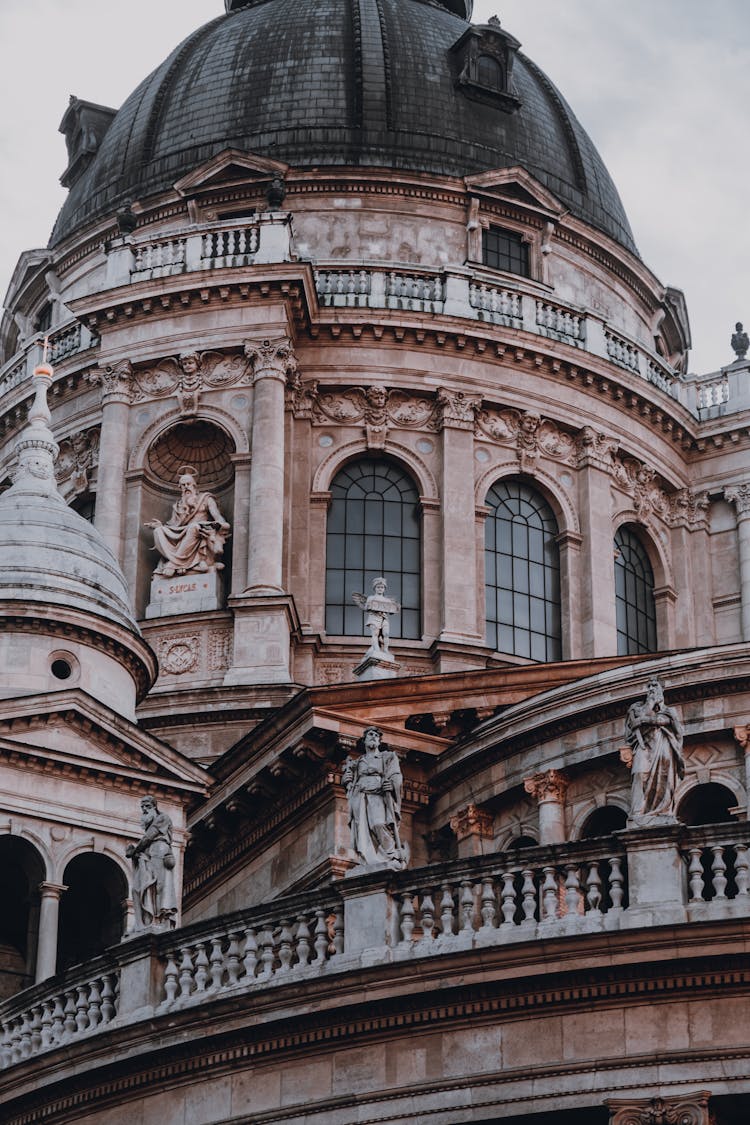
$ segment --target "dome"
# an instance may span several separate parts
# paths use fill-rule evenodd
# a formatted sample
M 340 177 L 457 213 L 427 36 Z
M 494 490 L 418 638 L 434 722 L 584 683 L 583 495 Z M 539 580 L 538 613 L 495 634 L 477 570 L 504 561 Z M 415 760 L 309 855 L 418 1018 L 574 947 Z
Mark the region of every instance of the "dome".
M 195 31 L 138 87 L 109 124 L 94 160 L 73 184 L 51 237 L 53 246 L 87 222 L 111 214 L 126 200 L 140 200 L 171 188 L 180 178 L 227 147 L 244 150 L 300 168 L 348 166 L 377 167 L 459 177 L 520 164 L 576 215 L 635 251 L 632 234 L 616 189 L 595 147 L 554 85 L 530 59 L 517 52 L 518 43 L 494 23 L 469 34 L 502 37 L 513 54 L 510 98 L 487 97 L 458 79 L 460 43 L 473 26 L 449 8 L 464 10 L 464 3 L 438 5 L 434 0 L 369 0 L 354 6 L 347 0 L 251 0 Z

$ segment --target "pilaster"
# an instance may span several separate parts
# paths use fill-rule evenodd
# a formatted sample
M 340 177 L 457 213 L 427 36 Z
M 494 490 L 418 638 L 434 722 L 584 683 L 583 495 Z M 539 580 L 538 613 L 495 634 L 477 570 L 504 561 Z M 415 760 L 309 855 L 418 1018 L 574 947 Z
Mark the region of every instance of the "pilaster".
M 60 899 L 67 886 L 44 882 L 39 885 L 40 897 L 39 931 L 35 983 L 39 983 L 56 975 Z
M 614 577 L 611 483 L 610 467 L 613 444 L 606 436 L 584 428 L 580 436 L 578 446 L 578 479 L 580 522 L 582 541 L 580 561 L 580 609 L 582 654 L 583 658 L 614 655 L 617 649 L 616 612 Z
M 95 376 L 101 386 L 102 420 L 100 442 L 101 453 L 98 473 L 97 500 L 94 522 L 97 529 L 121 566 L 124 564 L 124 486 L 128 457 L 128 428 L 131 391 L 132 366 L 129 360 L 125 359 L 97 370 Z
M 750 641 L 750 483 L 746 482 L 725 488 L 724 493 L 726 500 L 734 504 L 736 512 L 738 531 L 741 598 L 741 625 L 743 641 Z
M 440 639 L 446 641 L 476 643 L 481 639 L 477 631 L 476 587 L 473 578 L 475 566 L 474 427 L 476 411 L 481 403 L 480 397 L 441 389 L 437 392 L 441 412 L 443 458 L 441 515 L 442 519 L 442 594 Z

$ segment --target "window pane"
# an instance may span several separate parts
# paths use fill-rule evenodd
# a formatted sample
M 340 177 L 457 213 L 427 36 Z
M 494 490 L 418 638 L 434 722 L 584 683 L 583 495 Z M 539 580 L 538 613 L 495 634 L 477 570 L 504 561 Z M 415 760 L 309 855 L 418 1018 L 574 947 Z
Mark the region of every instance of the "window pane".
M 653 571 L 644 547 L 634 530 L 626 526 L 619 529 L 614 539 L 615 555 L 614 562 L 615 580 L 616 616 L 618 638 L 618 654 L 625 655 L 656 651 L 657 647 Z

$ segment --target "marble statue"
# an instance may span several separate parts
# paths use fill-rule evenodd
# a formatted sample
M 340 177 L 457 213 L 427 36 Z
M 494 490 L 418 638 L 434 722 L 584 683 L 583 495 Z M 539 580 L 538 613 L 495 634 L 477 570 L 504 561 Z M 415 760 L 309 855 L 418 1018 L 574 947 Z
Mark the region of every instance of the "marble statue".
M 683 739 L 683 728 L 675 710 L 665 705 L 663 691 L 658 678 L 652 677 L 648 682 L 645 700 L 634 703 L 628 710 L 625 727 L 632 773 L 630 822 L 637 826 L 657 822 L 674 823 L 674 795 L 678 780 L 684 776 L 685 764 L 682 751 Z
M 143 835 L 139 841 L 126 849 L 126 856 L 133 862 L 133 897 L 136 931 L 154 926 L 172 929 L 177 926 L 177 901 L 174 880 L 175 857 L 172 848 L 172 822 L 168 815 L 160 812 L 155 797 L 146 794 L 141 801 Z
M 402 776 L 397 754 L 382 747 L 382 733 L 377 727 L 370 727 L 364 732 L 362 743 L 363 753 L 358 757 L 348 757 L 343 768 L 342 780 L 347 792 L 352 847 L 363 865 L 372 866 L 384 865 L 396 871 L 407 867 L 410 852 L 400 839 L 399 828 L 401 818 Z
M 365 612 L 365 627 L 371 634 L 370 654 L 382 659 L 392 659 L 389 649 L 390 630 L 388 617 L 401 611 L 401 604 L 386 595 L 387 583 L 383 577 L 376 577 L 372 583 L 373 593 L 367 597 L 360 593 L 353 593 L 352 598 Z
M 742 322 L 737 322 L 735 326 L 735 331 L 731 338 L 731 345 L 738 361 L 745 360 L 750 344 L 750 339 L 744 330 Z
M 180 496 L 173 506 L 169 522 L 165 524 L 158 520 L 150 521 L 144 525 L 154 530 L 154 547 L 162 557 L 154 573 L 166 577 L 194 572 L 206 572 L 224 569 L 220 559 L 231 527 L 224 519 L 213 496 L 206 492 L 199 492 L 194 470 L 185 467 L 179 477 Z

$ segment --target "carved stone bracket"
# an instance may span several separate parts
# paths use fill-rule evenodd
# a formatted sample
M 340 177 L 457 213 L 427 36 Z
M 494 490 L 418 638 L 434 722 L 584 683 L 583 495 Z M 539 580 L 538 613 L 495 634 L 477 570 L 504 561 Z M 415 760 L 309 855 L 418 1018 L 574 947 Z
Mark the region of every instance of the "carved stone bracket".
M 523 412 L 510 408 L 490 408 L 477 410 L 475 429 L 476 436 L 489 438 L 494 441 L 515 447 L 521 470 L 526 471 L 531 469 L 540 455 L 572 465 L 576 464 L 576 443 L 572 436 L 559 428 L 556 423 L 533 412 Z
M 91 485 L 90 474 L 98 462 L 100 435 L 100 429 L 96 426 L 60 441 L 60 449 L 55 466 L 55 475 L 59 486 L 63 486 L 63 491 L 68 497 L 77 496 L 87 491 Z
M 671 512 L 670 498 L 657 482 L 656 471 L 634 457 L 614 457 L 612 461 L 612 475 L 617 486 L 632 498 L 634 508 L 639 519 L 646 522 L 655 514 L 667 520 Z
M 672 527 L 683 527 L 693 530 L 707 527 L 708 523 L 709 496 L 708 492 L 694 493 L 689 487 L 676 492 L 669 497 L 669 522 Z
M 297 360 L 290 340 L 286 336 L 273 340 L 265 339 L 260 341 L 246 340 L 244 346 L 245 359 L 249 362 L 254 382 L 264 378 L 277 378 L 286 383 L 295 377 L 298 371 Z
M 596 430 L 589 426 L 584 426 L 579 433 L 576 440 L 577 460 L 579 468 L 592 467 L 608 471 L 612 470 L 613 457 L 618 447 L 615 439 L 604 433 Z
M 609 1100 L 605 1103 L 610 1112 L 610 1125 L 710 1125 L 710 1115 L 708 1104 L 710 1092 L 700 1090 L 699 1092 L 664 1098 L 659 1096 L 648 1099 L 625 1099 Z
M 449 819 L 450 827 L 459 842 L 471 837 L 475 837 L 483 839 L 492 839 L 494 835 L 494 822 L 491 814 L 473 804 L 471 804 Z
M 91 381 L 101 386 L 101 400 L 103 405 L 112 402 L 130 403 L 133 389 L 132 383 L 133 369 L 130 360 L 122 360 L 114 364 L 96 369 L 91 375 Z
M 742 519 L 750 517 L 750 483 L 743 483 L 724 488 L 724 495 L 726 500 L 735 505 L 738 518 Z
M 553 769 L 545 771 L 524 780 L 524 790 L 539 801 L 550 801 L 560 804 L 564 803 L 569 783 L 568 778 L 562 773 Z

